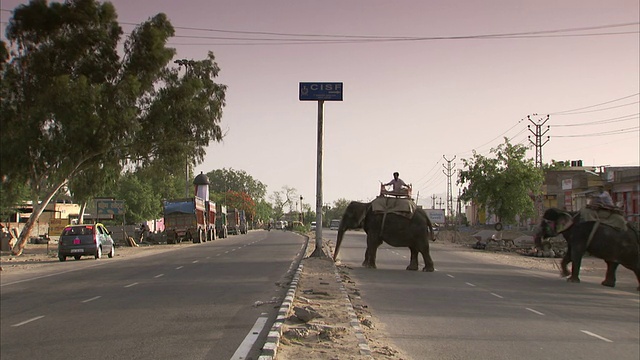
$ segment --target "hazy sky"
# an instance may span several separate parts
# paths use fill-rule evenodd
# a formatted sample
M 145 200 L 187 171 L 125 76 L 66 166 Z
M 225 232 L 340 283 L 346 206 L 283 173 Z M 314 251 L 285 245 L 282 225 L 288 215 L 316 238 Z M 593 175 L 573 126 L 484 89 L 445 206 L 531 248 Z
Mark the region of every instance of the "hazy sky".
M 344 82 L 344 102 L 325 102 L 324 137 L 324 204 L 340 199 L 369 200 L 377 195 L 380 181 L 388 182 L 395 171 L 419 193 L 419 203 L 431 207 L 431 195 L 446 199 L 445 157 L 453 160 L 454 171 L 462 168 L 461 159 L 472 157 L 472 149 L 485 156 L 507 136 L 513 143 L 529 144 L 528 115 L 537 122 L 549 115 L 549 140 L 542 148 L 544 163 L 553 160 L 582 160 L 586 166 L 627 166 L 640 164 L 640 77 L 639 0 L 547 0 L 525 1 L 428 0 L 396 1 L 385 0 L 315 1 L 113 0 L 124 30 L 129 34 L 133 25 L 163 11 L 176 28 L 176 36 L 169 44 L 177 49 L 177 58 L 203 59 L 211 49 L 222 71 L 217 81 L 229 86 L 222 125 L 227 134 L 224 142 L 210 145 L 204 163 L 196 166 L 196 174 L 226 167 L 244 171 L 267 186 L 269 195 L 285 186 L 296 188 L 310 206 L 315 209 L 317 138 L 317 103 L 298 101 L 298 82 Z M 27 1 L 2 0 L 2 10 L 10 10 Z M 3 29 L 10 13 L 2 11 Z M 454 197 L 459 192 L 453 179 Z

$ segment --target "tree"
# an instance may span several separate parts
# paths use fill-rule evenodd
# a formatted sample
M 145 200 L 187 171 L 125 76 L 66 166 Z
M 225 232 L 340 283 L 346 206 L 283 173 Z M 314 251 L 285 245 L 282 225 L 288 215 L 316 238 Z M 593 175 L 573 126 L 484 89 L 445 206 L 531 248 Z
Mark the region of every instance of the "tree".
M 341 219 L 347 207 L 351 201 L 343 198 L 341 198 L 333 202 L 333 207 L 329 207 L 325 209 L 325 217 L 323 217 L 323 226 L 328 227 L 332 219 Z
M 162 213 L 162 204 L 160 195 L 155 191 L 150 182 L 146 182 L 139 177 L 137 173 L 127 173 L 122 177 L 118 183 L 117 198 L 122 199 L 126 199 L 125 206 L 127 223 L 132 224 L 140 223 L 150 219 L 157 219 Z
M 220 71 L 211 52 L 205 60 L 190 62 L 189 70 L 184 75 L 170 63 L 176 51 L 165 46 L 174 31 L 165 14 L 158 14 L 136 27 L 124 42 L 122 59 L 118 54 L 122 30 L 116 20 L 116 11 L 111 3 L 92 0 L 78 0 L 49 4 L 41 0 L 18 6 L 14 11 L 6 31 L 10 52 L 8 62 L 3 64 L 0 82 L 1 122 L 0 172 L 2 185 L 23 183 L 28 185 L 35 209 L 21 232 L 14 254 L 20 255 L 34 225 L 44 209 L 57 192 L 82 174 L 99 179 L 99 165 L 115 159 L 119 167 L 137 168 L 159 162 L 175 168 L 178 164 L 202 162 L 209 141 L 221 141 L 222 135 L 219 125 L 225 100 L 226 86 L 213 82 Z M 89 198 L 100 189 L 99 185 L 82 189 L 82 197 Z M 79 189 L 83 181 L 71 183 L 71 188 Z M 17 188 L 13 185 L 5 187 L 10 190 Z
M 242 192 L 232 191 L 230 190 L 225 193 L 226 204 L 228 208 L 235 208 L 241 210 L 245 210 L 248 219 L 251 221 L 253 220 L 256 214 L 256 205 L 252 198 L 246 193 Z
M 457 183 L 465 186 L 460 198 L 464 201 L 472 201 L 496 215 L 499 221 L 513 223 L 517 215 L 529 217 L 534 216 L 535 210 L 532 196 L 540 193 L 543 180 L 543 174 L 541 170 L 535 167 L 534 159 L 525 159 L 527 149 L 523 144 L 512 145 L 506 137 L 505 142 L 496 148 L 491 149 L 490 153 L 495 154 L 494 158 L 484 157 L 474 151 L 472 159 L 463 159 L 463 165 L 465 169 L 460 171 Z
M 228 191 L 244 192 L 250 196 L 255 202 L 265 198 L 266 192 L 266 186 L 242 170 L 228 169 L 224 168 L 211 171 L 206 174 L 210 182 L 209 186 L 210 192 L 215 193 L 222 194 Z
M 561 169 L 568 168 L 571 166 L 569 160 L 563 161 L 557 161 L 552 159 L 550 163 L 546 164 L 542 164 L 542 167 L 544 171 L 557 170 Z

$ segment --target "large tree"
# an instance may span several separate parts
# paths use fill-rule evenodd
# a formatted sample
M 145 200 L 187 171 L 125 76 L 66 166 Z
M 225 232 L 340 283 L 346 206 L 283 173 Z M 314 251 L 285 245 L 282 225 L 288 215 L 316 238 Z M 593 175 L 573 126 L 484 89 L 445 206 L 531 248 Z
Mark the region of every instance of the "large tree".
M 209 187 L 211 192 L 219 194 L 222 194 L 228 191 L 242 192 L 247 194 L 256 202 L 264 198 L 266 194 L 266 185 L 255 179 L 243 170 L 237 170 L 224 168 L 211 171 L 206 174 L 210 182 Z
M 166 47 L 166 42 L 175 32 L 165 14 L 158 14 L 136 27 L 124 42 L 122 58 L 118 52 L 122 33 L 113 4 L 90 0 L 74 0 L 48 4 L 46 0 L 33 0 L 28 4 L 18 6 L 14 11 L 6 32 L 10 50 L 9 59 L 4 65 L 0 81 L 1 121 L 0 172 L 3 191 L 17 188 L 16 184 L 28 184 L 35 211 L 24 226 L 13 254 L 20 254 L 38 217 L 55 194 L 73 179 L 85 174 L 88 178 L 112 159 L 116 159 L 120 167 L 134 168 L 160 162 L 173 169 L 186 161 L 194 164 L 202 161 L 208 142 L 223 139 L 219 125 L 227 87 L 214 83 L 219 71 L 212 52 L 203 61 L 188 61 L 187 71 L 176 68 L 172 62 L 176 50 Z M 95 195 L 91 189 L 84 188 L 82 192 L 85 198 Z M 79 189 L 87 182 L 79 181 L 73 187 Z
M 517 216 L 532 217 L 535 213 L 533 196 L 540 192 L 543 181 L 543 174 L 541 170 L 535 167 L 534 159 L 525 159 L 527 147 L 521 144 L 512 145 L 506 137 L 505 142 L 490 151 L 493 157 L 486 157 L 474 152 L 472 158 L 462 160 L 464 169 L 459 172 L 458 184 L 463 185 L 463 191 L 460 198 L 464 201 L 473 201 L 481 207 L 485 207 L 488 211 L 497 216 L 499 222 L 513 223 Z

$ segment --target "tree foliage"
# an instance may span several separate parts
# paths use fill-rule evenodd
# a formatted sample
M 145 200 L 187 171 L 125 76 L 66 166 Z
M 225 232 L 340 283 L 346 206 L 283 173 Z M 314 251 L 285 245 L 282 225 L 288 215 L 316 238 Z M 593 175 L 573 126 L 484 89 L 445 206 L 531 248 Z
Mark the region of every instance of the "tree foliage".
M 258 201 L 265 198 L 266 192 L 266 185 L 255 179 L 243 170 L 238 170 L 224 168 L 211 171 L 206 174 L 210 182 L 209 186 L 210 192 L 215 193 L 222 194 L 228 191 L 242 192 L 248 194 L 251 199 Z
M 132 168 L 159 163 L 169 169 L 184 169 L 185 159 L 192 164 L 202 162 L 209 141 L 220 141 L 223 137 L 219 125 L 225 100 L 226 87 L 213 81 L 220 71 L 211 52 L 205 60 L 190 61 L 187 71 L 183 72 L 171 62 L 176 50 L 166 46 L 168 39 L 174 35 L 174 29 L 164 14 L 157 14 L 135 28 L 124 42 L 122 58 L 118 52 L 123 32 L 117 21 L 116 11 L 111 3 L 92 0 L 78 0 L 56 3 L 40 0 L 16 7 L 7 27 L 9 58 L 3 65 L 0 82 L 1 122 L 0 172 L 3 191 L 17 191 L 19 183 L 28 184 L 35 210 L 20 235 L 19 255 L 34 224 L 44 208 L 57 192 L 71 181 L 69 188 L 83 198 L 90 198 L 103 187 L 100 181 L 112 181 L 109 177 L 101 176 L 105 170 L 117 174 L 125 166 Z
M 254 220 L 256 213 L 256 204 L 254 201 L 247 193 L 234 191 L 230 190 L 225 193 L 225 197 L 227 208 L 235 208 L 241 210 L 245 210 L 245 213 L 250 221 Z
M 457 183 L 464 186 L 461 201 L 472 201 L 481 207 L 486 207 L 488 211 L 496 215 L 500 222 L 514 223 L 516 216 L 532 217 L 535 211 L 534 202 L 532 196 L 540 193 L 543 180 L 543 172 L 535 166 L 533 159 L 525 159 L 527 147 L 519 144 L 512 145 L 506 137 L 505 142 L 489 152 L 495 157 L 485 157 L 473 151 L 473 158 L 462 160 L 465 169 L 460 171 Z

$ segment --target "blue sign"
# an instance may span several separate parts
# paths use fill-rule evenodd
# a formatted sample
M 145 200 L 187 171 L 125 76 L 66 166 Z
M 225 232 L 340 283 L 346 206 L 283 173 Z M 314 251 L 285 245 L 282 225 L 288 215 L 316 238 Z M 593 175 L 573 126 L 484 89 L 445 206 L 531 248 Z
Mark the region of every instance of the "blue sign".
M 125 214 L 125 202 L 122 200 L 96 200 L 97 214 L 98 216 L 119 215 Z
M 299 85 L 299 101 L 343 101 L 343 82 L 316 82 L 312 83 L 306 82 L 301 82 Z

